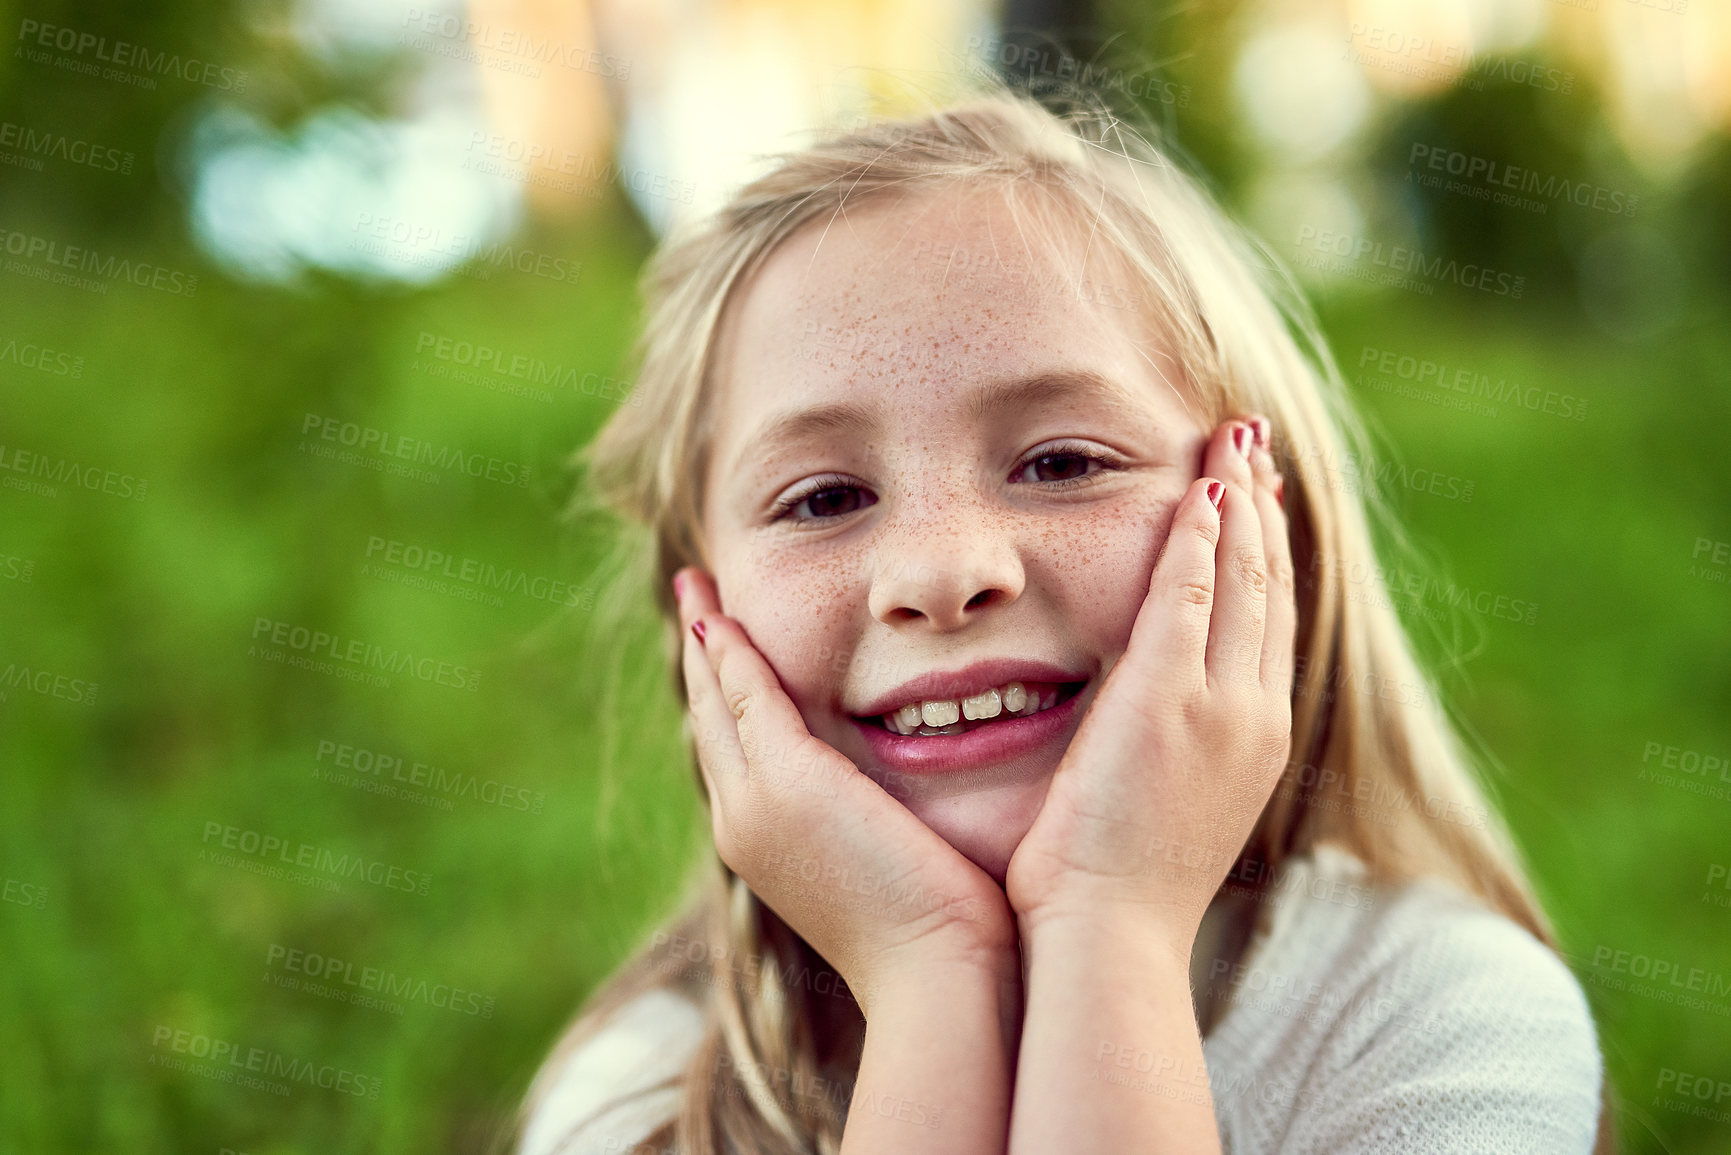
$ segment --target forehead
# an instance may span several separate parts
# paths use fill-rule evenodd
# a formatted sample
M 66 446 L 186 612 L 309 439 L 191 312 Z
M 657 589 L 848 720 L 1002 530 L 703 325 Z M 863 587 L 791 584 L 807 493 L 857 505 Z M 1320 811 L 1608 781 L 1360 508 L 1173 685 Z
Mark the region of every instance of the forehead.
M 893 391 L 899 405 L 941 404 L 973 384 L 1061 369 L 1090 370 L 1132 388 L 1181 379 L 1146 329 L 1147 301 L 1123 267 L 1076 225 L 1057 217 L 1044 197 L 1023 198 L 1020 213 L 1000 190 L 948 188 L 900 198 L 879 198 L 805 225 L 779 246 L 728 304 L 712 365 L 721 428 L 738 434 L 761 412 L 842 399 L 859 401 Z

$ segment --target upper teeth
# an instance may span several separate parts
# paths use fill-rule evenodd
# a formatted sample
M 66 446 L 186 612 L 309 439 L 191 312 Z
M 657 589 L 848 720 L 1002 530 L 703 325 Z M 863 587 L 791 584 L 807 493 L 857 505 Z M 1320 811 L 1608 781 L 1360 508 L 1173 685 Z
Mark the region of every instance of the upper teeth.
M 936 729 L 952 725 L 962 718 L 969 720 L 988 720 L 1006 712 L 1013 714 L 1031 714 L 1052 706 L 1056 700 L 1056 686 L 1044 694 L 1032 693 L 1020 682 L 1011 682 L 1003 686 L 988 688 L 979 694 L 959 699 L 926 700 L 908 704 L 883 715 L 884 726 L 896 733 L 911 734 L 922 726 Z
M 949 725 L 957 721 L 960 713 L 958 704 L 952 700 L 922 702 L 919 708 L 921 717 L 925 724 L 934 727 Z
M 998 716 L 1003 711 L 1003 697 L 996 688 L 989 688 L 978 695 L 960 700 L 963 716 L 970 720 L 987 719 Z

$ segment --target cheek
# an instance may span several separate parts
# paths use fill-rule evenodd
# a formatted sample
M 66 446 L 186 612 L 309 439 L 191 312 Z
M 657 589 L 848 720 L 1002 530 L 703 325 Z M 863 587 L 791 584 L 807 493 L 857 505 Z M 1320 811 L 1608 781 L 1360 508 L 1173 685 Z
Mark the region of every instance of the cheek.
M 802 712 L 832 698 L 852 651 L 850 624 L 853 619 L 850 597 L 864 604 L 863 594 L 852 593 L 845 558 L 800 558 L 779 550 L 716 558 L 716 577 L 723 611 L 739 621 Z
M 1115 660 L 1127 646 L 1132 626 L 1146 596 L 1153 569 L 1170 530 L 1175 509 L 1184 492 L 1180 489 L 1173 493 L 1150 491 L 1074 526 L 1074 541 L 1067 532 L 1057 555 L 1048 560 L 1067 608 L 1066 613 L 1100 655 Z

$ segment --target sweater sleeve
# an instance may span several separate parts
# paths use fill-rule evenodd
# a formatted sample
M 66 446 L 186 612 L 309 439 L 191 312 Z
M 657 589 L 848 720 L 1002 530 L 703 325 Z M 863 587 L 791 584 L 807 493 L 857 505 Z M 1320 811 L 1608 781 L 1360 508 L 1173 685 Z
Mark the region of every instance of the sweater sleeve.
M 1420 929 L 1365 974 L 1353 998 L 1356 1011 L 1338 1020 L 1306 1076 L 1291 1089 L 1290 1126 L 1277 1149 L 1283 1155 L 1354 1155 L 1395 1151 L 1416 1155 L 1588 1154 L 1594 1146 L 1600 1102 L 1601 1061 L 1591 1017 L 1579 985 L 1557 956 L 1516 924 L 1488 912 L 1456 909 Z
M 681 1073 L 702 1035 L 701 1013 L 686 999 L 664 990 L 651 990 L 619 1008 L 608 1023 L 555 1068 L 540 1076 L 552 1082 L 524 1127 L 517 1155 L 625 1155 L 677 1112 L 681 1090 L 677 1085 L 657 1086 Z

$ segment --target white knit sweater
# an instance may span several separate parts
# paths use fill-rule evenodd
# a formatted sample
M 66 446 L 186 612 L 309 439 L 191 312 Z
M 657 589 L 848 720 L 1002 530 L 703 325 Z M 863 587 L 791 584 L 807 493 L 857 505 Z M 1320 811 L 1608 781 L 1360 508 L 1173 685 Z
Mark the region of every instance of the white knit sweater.
M 1327 845 L 1289 865 L 1271 889 L 1275 906 L 1267 930 L 1251 942 L 1238 966 L 1200 959 L 1192 977 L 1232 994 L 1230 1010 L 1205 1041 L 1206 1073 L 1153 1069 L 1153 1058 L 1126 1047 L 1100 1061 L 1099 1076 L 1146 1093 L 1169 1094 L 1209 1086 L 1227 1155 L 1350 1155 L 1380 1151 L 1412 1155 L 1591 1152 L 1599 1112 L 1601 1060 L 1589 1011 L 1577 982 L 1555 955 L 1520 928 L 1440 883 L 1424 880 L 1392 891 L 1371 886 L 1354 857 Z M 622 1155 L 674 1113 L 679 1095 L 669 1088 L 589 1116 L 611 1100 L 678 1072 L 688 1059 L 702 1027 L 699 1011 L 684 997 L 655 990 L 621 1009 L 610 1024 L 568 1060 L 525 1129 L 520 1155 Z

